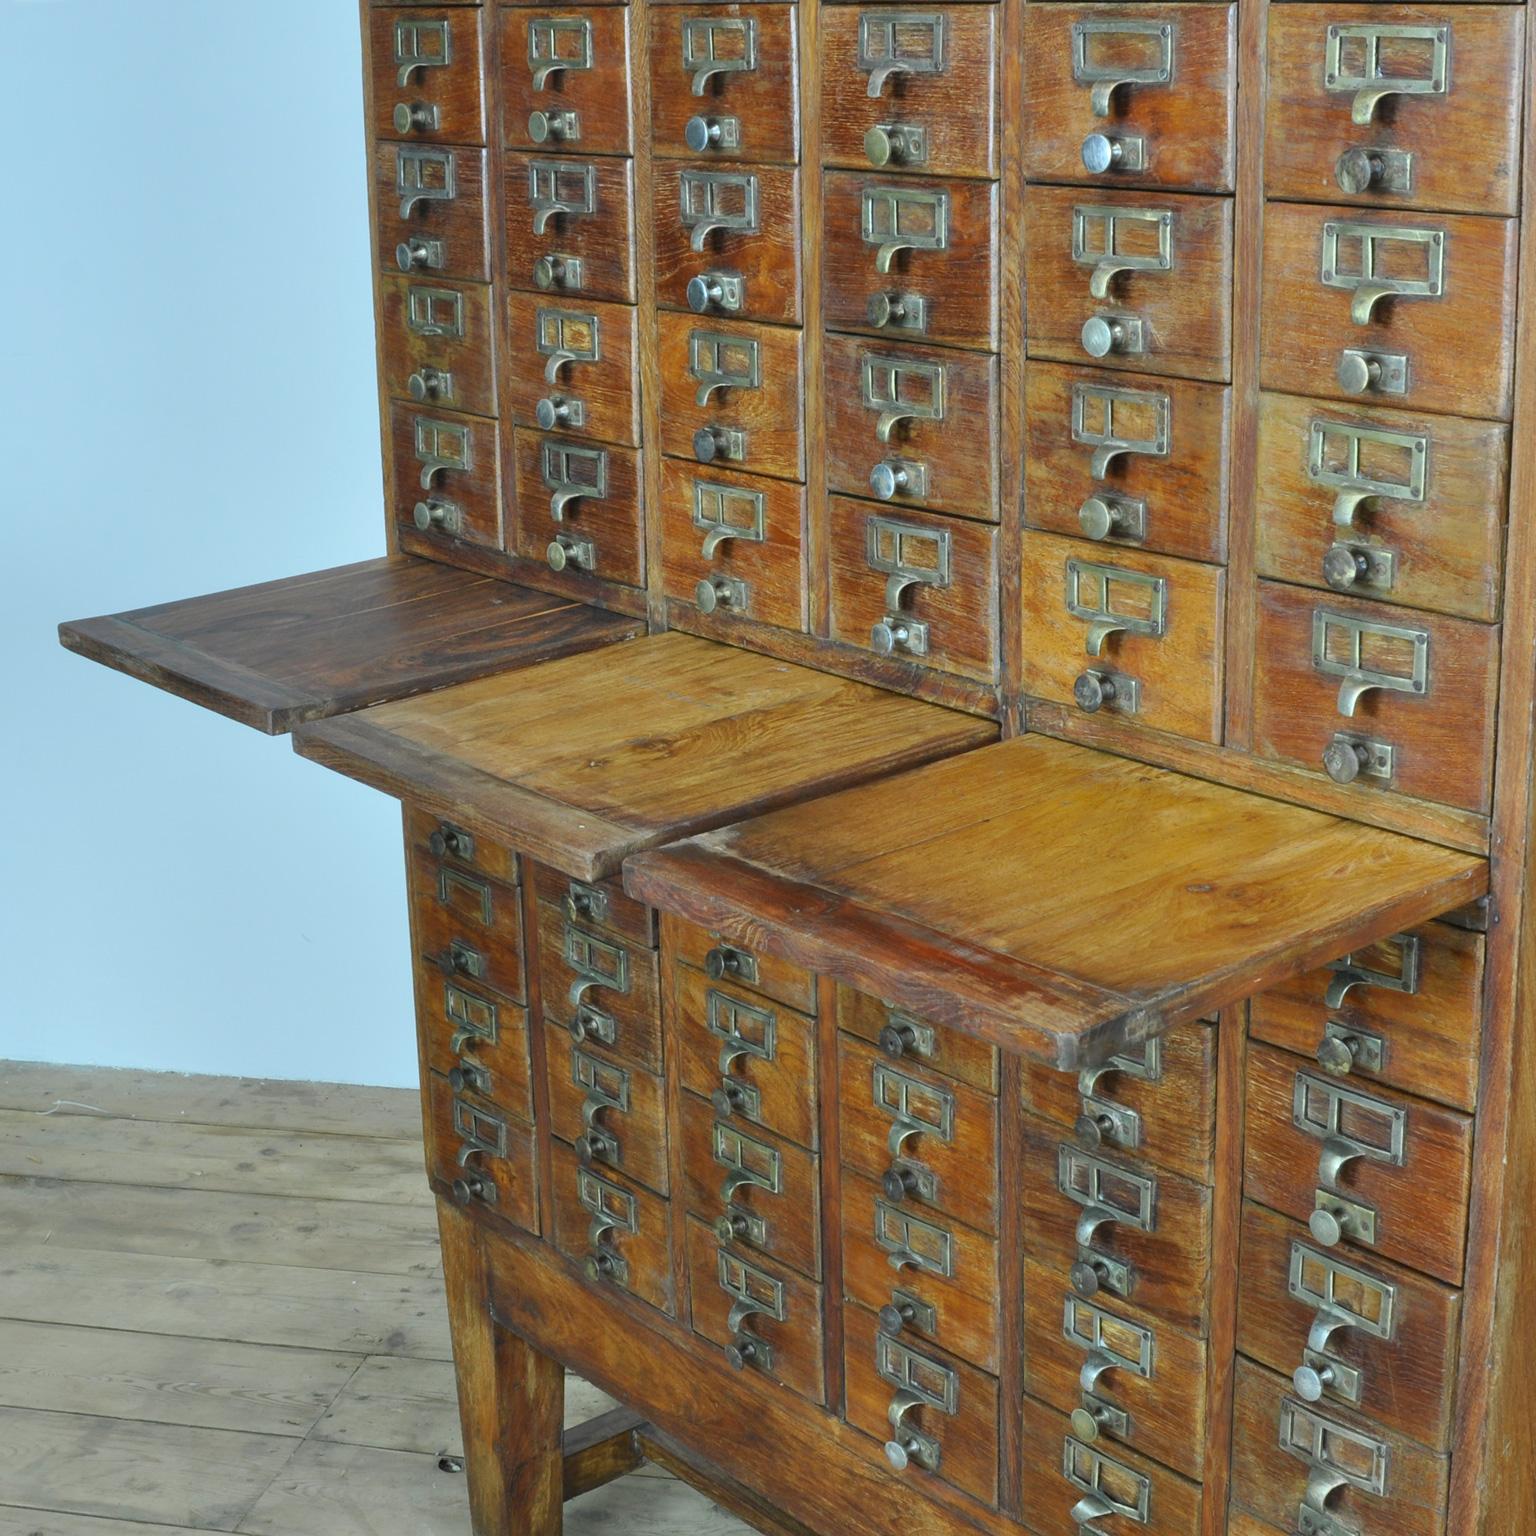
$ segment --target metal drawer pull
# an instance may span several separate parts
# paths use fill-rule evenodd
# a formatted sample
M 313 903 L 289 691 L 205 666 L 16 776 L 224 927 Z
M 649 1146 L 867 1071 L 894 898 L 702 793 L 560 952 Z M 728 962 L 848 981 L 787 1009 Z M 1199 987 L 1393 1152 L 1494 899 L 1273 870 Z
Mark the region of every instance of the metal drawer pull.
M 865 244 L 877 246 L 876 271 L 882 274 L 889 273 L 897 255 L 909 251 L 944 251 L 948 249 L 950 204 L 948 191 L 882 186 L 864 186 L 861 195 L 861 238 Z
M 447 1072 L 447 1081 L 455 1092 L 470 1092 L 489 1097 L 492 1091 L 492 1077 L 489 1071 L 469 1058 L 462 1058 L 457 1065 Z
M 694 115 L 685 124 L 684 137 L 687 147 L 693 152 L 699 154 L 714 150 L 732 151 L 741 149 L 742 137 L 739 119 L 733 116 L 714 116 Z
M 745 1188 L 758 1188 L 771 1195 L 783 1194 L 783 1176 L 782 1157 L 777 1149 L 718 1121 L 713 1128 L 713 1161 L 728 1172 L 722 1186 L 722 1198 L 728 1206 L 734 1202 L 738 1193 Z
M 867 94 L 871 99 L 881 97 L 888 80 L 894 76 L 931 76 L 944 73 L 946 63 L 947 19 L 940 12 L 862 12 L 859 17 L 856 68 L 868 75 Z
M 454 393 L 453 373 L 428 365 L 424 365 L 408 377 L 407 386 L 412 399 L 420 404 L 434 403 L 451 405 Z
M 926 163 L 928 156 L 927 130 L 924 125 L 892 122 L 874 125 L 865 132 L 863 144 L 866 157 L 873 166 L 883 168 L 889 165 L 906 166 L 919 166 Z
M 436 529 L 454 536 L 461 535 L 463 528 L 463 512 L 455 503 L 437 498 L 429 498 L 415 503 L 412 515 L 414 526 L 423 533 Z
M 864 353 L 861 357 L 860 388 L 861 402 L 865 409 L 879 413 L 876 429 L 877 440 L 888 444 L 897 426 L 906 422 L 941 421 L 945 418 L 947 373 L 944 364 L 922 363 Z
M 1356 957 L 1371 951 L 1355 951 L 1330 963 L 1328 969 L 1333 973 L 1324 1000 L 1329 1008 L 1341 1007 L 1352 988 L 1371 987 L 1412 995 L 1419 992 L 1422 961 L 1422 939 L 1417 935 L 1404 933 L 1380 942 L 1395 946 L 1398 959 L 1395 971 L 1369 965 Z
M 552 111 L 536 110 L 529 115 L 527 126 L 528 137 L 535 143 L 542 145 L 547 143 L 564 144 L 579 141 L 581 137 L 580 114 L 573 110 Z
M 920 334 L 927 329 L 927 301 L 920 295 L 894 291 L 882 291 L 871 295 L 866 305 L 866 317 L 868 324 L 877 329 L 913 332 Z
M 1352 528 L 1355 516 L 1365 503 L 1379 499 L 1422 505 L 1426 499 L 1431 441 L 1428 434 L 1395 431 L 1318 418 L 1310 423 L 1307 474 L 1310 482 L 1334 491 L 1333 522 L 1341 528 Z M 1389 478 L 1383 473 L 1387 460 L 1400 465 L 1400 473 Z M 1368 455 L 1369 471 L 1362 467 L 1363 455 Z
M 550 513 L 555 523 L 563 522 L 570 504 L 582 500 L 604 500 L 608 491 L 608 450 L 544 440 L 541 444 L 540 461 L 541 480 L 551 494 Z
M 702 253 L 714 233 L 755 234 L 759 232 L 759 183 L 756 174 L 683 170 L 680 174 L 680 215 L 683 226 L 691 232 L 690 245 L 693 252 Z
M 1313 668 L 1323 674 L 1341 678 L 1337 707 L 1340 714 L 1352 718 L 1362 696 L 1374 689 L 1424 696 L 1429 688 L 1429 630 L 1368 621 L 1318 608 L 1313 615 Z M 1406 658 L 1406 671 L 1365 666 L 1366 641 L 1375 641 L 1389 650 L 1400 666 Z
M 456 160 L 453 151 L 402 146 L 397 146 L 396 185 L 401 220 L 410 218 L 419 205 L 451 202 L 457 197 Z
M 1172 244 L 1173 212 L 1164 209 L 1100 205 L 1076 205 L 1073 210 L 1072 259 L 1076 264 L 1092 268 L 1088 291 L 1095 300 L 1106 300 L 1116 277 L 1128 273 L 1162 274 L 1175 269 Z M 1148 231 L 1155 237 L 1155 249 L 1146 248 Z
M 1091 1522 L 1116 1516 L 1144 1525 L 1150 1519 L 1151 1480 L 1070 1436 L 1064 1441 L 1063 1476 L 1084 1495 L 1071 1511 L 1070 1518 L 1080 1527 L 1095 1530 Z
M 579 257 L 558 253 L 546 253 L 538 258 L 533 267 L 533 277 L 536 288 L 543 292 L 557 291 L 578 292 L 583 283 L 583 264 Z
M 907 1141 L 916 1136 L 932 1137 L 946 1144 L 953 1141 L 956 1104 L 952 1093 L 909 1076 L 878 1061 L 872 1071 L 872 1094 L 875 1107 L 890 1116 L 893 1123 L 888 1135 L 888 1150 L 893 1158 L 902 1157 Z
M 464 340 L 466 333 L 464 296 L 457 290 L 411 284 L 408 288 L 405 321 L 411 335 L 425 339 Z
M 913 1413 L 928 1407 L 950 1416 L 957 1415 L 959 1403 L 959 1377 L 953 1370 L 916 1352 L 884 1333 L 876 1334 L 876 1373 L 896 1391 L 887 1413 L 894 1435 L 884 1448 L 891 1466 L 902 1471 L 913 1462 L 928 1471 L 937 1470 L 942 1456 L 939 1441 L 907 1422 Z
M 1111 1370 L 1119 1369 L 1142 1379 L 1149 1379 L 1153 1373 L 1155 1358 L 1155 1339 L 1151 1330 L 1125 1321 L 1076 1296 L 1067 1296 L 1064 1305 L 1063 1338 L 1087 1352 L 1088 1357 L 1080 1371 L 1080 1385 L 1083 1393 L 1096 1393 L 1100 1379 Z
M 1156 21 L 1090 20 L 1072 24 L 1072 76 L 1075 83 L 1090 86 L 1090 105 L 1095 116 L 1106 117 L 1112 114 L 1114 91 L 1125 86 L 1160 86 L 1169 84 L 1173 78 L 1175 29 L 1170 23 Z M 1091 56 L 1095 38 L 1110 38 L 1120 45 L 1112 62 L 1098 62 Z M 1126 41 L 1144 39 L 1145 62 L 1134 65 L 1126 63 Z
M 453 1102 L 453 1128 L 467 1146 L 487 1155 L 502 1158 L 506 1156 L 507 1127 L 504 1120 L 456 1096 Z
M 1102 542 L 1111 538 L 1132 542 L 1144 540 L 1146 528 L 1146 504 L 1144 499 L 1124 496 L 1114 493 L 1101 491 L 1085 499 L 1078 510 L 1078 521 L 1084 535 L 1095 542 Z
M 451 24 L 448 20 L 402 20 L 394 22 L 393 58 L 397 73 L 397 84 L 402 88 L 408 85 L 417 72 L 446 68 L 453 63 Z
M 696 583 L 694 591 L 695 604 L 701 613 L 710 614 L 720 610 L 735 612 L 746 612 L 750 606 L 750 586 L 743 580 L 737 577 L 715 576 L 702 579 Z
M 1281 1402 L 1279 1421 L 1279 1447 L 1308 1467 L 1309 1478 L 1298 1521 L 1298 1531 L 1330 1536 L 1345 1529 L 1333 1520 L 1328 1506 L 1347 1486 L 1380 1498 L 1387 1493 L 1391 1454 L 1388 1444 L 1342 1425 L 1289 1398 Z M 1322 1518 L 1325 1524 L 1308 1523 L 1308 1515 Z
M 1370 325 L 1377 304 L 1388 299 L 1441 297 L 1444 293 L 1445 233 L 1436 229 L 1329 220 L 1323 226 L 1320 274 L 1323 285 L 1351 291 L 1351 318 L 1356 325 Z M 1422 265 L 1422 274 L 1413 276 L 1388 275 L 1389 260 L 1383 261 L 1383 249 L 1389 246 L 1415 253 Z
M 938 1441 L 907 1422 L 910 1415 L 925 1406 L 926 1399 L 912 1391 L 902 1390 L 897 1392 L 888 1408 L 888 1418 L 894 1437 L 885 1444 L 884 1452 L 890 1465 L 897 1471 L 904 1471 L 912 1464 L 931 1472 L 936 1472 L 941 1464 L 942 1448 Z
M 1167 393 L 1076 382 L 1073 387 L 1071 431 L 1072 441 L 1092 449 L 1090 472 L 1094 479 L 1102 480 L 1118 457 L 1133 455 L 1167 458 L 1171 442 L 1171 401 Z
M 582 920 L 601 923 L 609 920 L 611 903 L 609 893 L 600 887 L 573 880 L 568 883 L 564 904 L 567 916 L 573 920 Z
M 1100 1227 L 1116 1223 L 1144 1233 L 1156 1230 L 1157 1184 L 1154 1176 L 1134 1173 L 1068 1144 L 1058 1146 L 1058 1191 L 1084 1208 L 1077 1227 L 1077 1243 L 1082 1248 L 1092 1247 Z
M 1332 1077 L 1346 1077 L 1358 1066 L 1369 1072 L 1381 1072 L 1386 1057 L 1387 1044 L 1382 1036 L 1370 1031 L 1355 1028 L 1333 1019 L 1325 1020 L 1323 1037 L 1316 1052 L 1318 1063 Z
M 1337 374 L 1340 386 L 1349 394 L 1374 393 L 1388 395 L 1402 395 L 1408 393 L 1409 365 L 1406 355 L 1346 347 L 1342 352 Z
M 1146 169 L 1147 155 L 1145 139 L 1138 135 L 1095 133 L 1086 136 L 1081 147 L 1080 156 L 1085 169 L 1096 176 L 1111 172 L 1138 173 Z
M 534 160 L 529 162 L 529 201 L 534 210 L 532 228 L 535 235 L 543 235 L 552 221 L 559 217 L 589 217 L 596 212 L 596 168 L 594 164 L 573 162 L 569 160 Z
M 866 522 L 866 560 L 870 570 L 887 576 L 886 607 L 891 614 L 899 611 L 908 593 L 915 587 L 947 588 L 951 581 L 951 546 L 949 529 L 936 530 L 873 515 Z
M 1319 1252 L 1298 1241 L 1291 1242 L 1287 1293 L 1295 1300 L 1316 1310 L 1308 1333 L 1302 1364 L 1293 1375 L 1293 1384 L 1304 1401 L 1317 1402 L 1326 1390 L 1357 1405 L 1363 1393 L 1363 1372 L 1346 1365 L 1331 1354 L 1335 1334 L 1353 1329 L 1373 1339 L 1389 1343 L 1396 1334 L 1398 1287 Z
M 437 897 L 439 904 L 450 907 L 455 890 L 465 892 L 479 907 L 479 922 L 484 926 L 488 926 L 493 922 L 494 908 L 492 890 L 488 883 L 460 870 L 449 867 L 443 867 L 438 870 Z
M 1324 1188 L 1335 1189 L 1342 1173 L 1350 1162 L 1363 1159 L 1395 1167 L 1404 1165 L 1406 1150 L 1407 1110 L 1305 1072 L 1297 1072 L 1293 1093 L 1293 1125 L 1323 1143 L 1319 1179 Z
M 546 549 L 546 561 L 550 568 L 557 573 L 572 568 L 590 573 L 596 569 L 598 558 L 597 546 L 592 538 L 562 531 L 551 540 Z
M 1102 657 L 1108 637 L 1120 632 L 1157 639 L 1164 636 L 1167 626 L 1167 578 L 1150 576 L 1140 572 L 1069 558 L 1065 563 L 1066 585 L 1066 606 L 1069 613 L 1089 624 L 1084 648 L 1089 656 Z M 1135 606 L 1126 609 L 1118 605 L 1122 597 Z
M 1368 149 L 1356 146 L 1343 151 L 1335 162 L 1334 179 L 1342 191 L 1351 196 L 1359 196 L 1372 191 L 1407 196 L 1413 189 L 1414 155 L 1407 151 L 1374 147 Z
M 931 1304 L 899 1288 L 893 1288 L 891 1302 L 881 1307 L 877 1315 L 877 1322 L 881 1331 L 893 1337 L 899 1336 L 905 1328 L 931 1337 L 936 1331 L 938 1322 L 937 1309 Z
M 589 1214 L 588 1242 L 591 1250 L 585 1264 L 586 1273 L 593 1282 L 605 1279 L 621 1285 L 628 1284 L 628 1263 L 612 1246 L 613 1234 L 635 1234 L 639 1228 L 636 1199 L 627 1191 L 588 1169 L 580 1168 L 577 1174 L 578 1201 Z
M 784 1284 L 724 1249 L 717 1250 L 717 1280 L 720 1287 L 733 1301 L 726 1322 L 733 1340 L 726 1350 L 728 1362 L 737 1370 L 750 1366 L 763 1370 L 772 1370 L 771 1347 L 746 1326 L 753 1317 L 762 1317 L 783 1324 L 787 1316 Z
M 422 489 L 430 491 L 439 475 L 449 472 L 468 472 L 473 466 L 472 441 L 469 426 L 418 416 L 413 419 L 414 454 L 421 465 L 419 480 Z
M 702 559 L 711 560 L 723 544 L 734 540 L 761 544 L 765 538 L 765 492 L 742 490 L 737 486 L 695 479 L 693 485 L 692 524 L 703 534 Z M 734 977 L 756 981 L 756 957 L 730 946 L 715 946 L 706 957 L 706 972 L 714 979 Z
M 686 297 L 689 308 L 695 313 L 702 314 L 717 311 L 732 313 L 741 311 L 745 303 L 745 287 L 742 275 L 723 271 L 711 271 L 690 278 L 686 290 Z
M 1084 322 L 1080 332 L 1081 344 L 1088 355 L 1097 359 L 1112 355 L 1123 356 L 1141 355 L 1146 352 L 1149 333 L 1142 317 L 1121 313 L 1105 313 L 1091 316 Z
M 1351 118 L 1356 125 L 1365 126 L 1373 121 L 1378 104 L 1391 95 L 1440 96 L 1448 92 L 1450 28 L 1443 26 L 1379 24 L 1335 25 L 1329 25 L 1326 41 L 1324 83 L 1328 93 L 1353 95 Z M 1382 67 L 1382 44 L 1423 44 L 1421 69 L 1412 75 L 1404 69 L 1404 48 L 1394 47 L 1390 73 Z
M 592 25 L 589 19 L 573 17 L 538 17 L 529 19 L 527 31 L 527 60 L 534 90 L 544 90 L 552 76 L 563 73 L 591 71 L 593 61 Z
M 468 992 L 450 981 L 444 981 L 444 1016 L 454 1030 L 450 1045 L 451 1054 L 460 1056 L 471 1043 L 480 1042 L 494 1046 L 499 1041 L 499 1010 L 497 1005 Z
M 879 1030 L 878 1043 L 883 1053 L 895 1061 L 909 1056 L 931 1060 L 937 1053 L 938 1041 L 934 1028 L 921 1022 L 905 1010 L 894 1005 L 886 1004 L 887 1021 Z
M 1074 706 L 1086 713 L 1095 713 L 1108 705 L 1116 714 L 1134 715 L 1139 711 L 1140 693 L 1140 680 L 1113 672 L 1105 668 L 1087 668 L 1075 678 L 1073 685 Z
M 1118 1075 L 1153 1084 L 1161 1083 L 1164 1075 L 1163 1044 L 1161 1037 L 1154 1037 L 1144 1042 L 1133 1052 L 1129 1050 L 1111 1057 L 1097 1066 L 1083 1069 L 1079 1074 L 1079 1092 L 1084 1097 L 1098 1097 L 1102 1080 L 1107 1076 Z
M 877 1246 L 886 1253 L 891 1267 L 898 1271 L 907 1268 L 934 1274 L 947 1279 L 955 1277 L 954 1237 L 947 1229 L 898 1208 L 894 1205 L 876 1197 L 874 1205 L 874 1238 Z
M 419 270 L 441 270 L 446 263 L 446 248 L 443 241 L 414 235 L 396 245 L 395 257 L 398 270 L 407 273 Z
M 1124 1151 L 1133 1152 L 1140 1148 L 1142 1140 L 1142 1117 L 1138 1111 L 1095 1096 L 1083 1095 L 1080 1100 L 1080 1112 L 1074 1125 L 1074 1134 L 1079 1143 L 1090 1150 L 1096 1150 L 1106 1145 Z
M 696 97 L 704 97 L 716 76 L 756 71 L 757 65 L 757 22 L 750 18 L 714 17 L 685 18 L 682 31 L 682 68 L 691 75 L 691 92 Z
M 583 1163 L 602 1161 L 618 1167 L 622 1161 L 621 1149 L 617 1136 L 599 1121 L 599 1116 L 609 1111 L 627 1113 L 630 1107 L 630 1078 L 626 1069 L 604 1062 L 573 1045 L 572 1052 L 572 1080 L 585 1094 L 582 1110 L 584 1133 L 575 1141 L 575 1150 Z
M 755 338 L 744 338 L 728 334 L 696 329 L 689 333 L 689 372 L 699 385 L 695 397 L 697 406 L 706 406 L 716 391 L 730 389 L 758 389 L 762 384 L 760 342 Z

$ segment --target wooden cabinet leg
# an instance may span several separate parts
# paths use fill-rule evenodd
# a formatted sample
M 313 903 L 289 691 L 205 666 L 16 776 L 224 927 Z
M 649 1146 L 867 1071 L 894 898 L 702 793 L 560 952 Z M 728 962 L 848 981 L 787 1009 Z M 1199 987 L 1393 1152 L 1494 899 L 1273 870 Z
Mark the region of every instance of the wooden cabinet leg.
M 452 1331 L 474 1536 L 559 1536 L 562 1529 L 564 1376 L 562 1366 L 491 1321 L 483 1255 L 474 1223 L 453 1206 L 439 1199 L 438 1212 L 450 1324 Z

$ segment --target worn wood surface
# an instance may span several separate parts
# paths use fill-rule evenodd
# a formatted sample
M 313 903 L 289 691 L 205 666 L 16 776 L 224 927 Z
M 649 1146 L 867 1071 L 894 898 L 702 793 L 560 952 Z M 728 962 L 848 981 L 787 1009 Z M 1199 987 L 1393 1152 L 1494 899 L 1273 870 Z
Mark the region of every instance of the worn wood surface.
M 600 301 L 581 291 L 573 293 L 513 293 L 505 305 L 510 344 L 506 356 L 504 398 L 506 411 L 520 427 L 533 428 L 541 400 L 580 402 L 584 420 L 561 423 L 560 435 L 634 446 L 639 442 L 639 389 L 635 311 L 630 305 Z M 577 354 L 575 361 L 552 365 L 551 353 L 559 347 Z M 556 372 L 552 380 L 545 371 L 554 365 Z
M 482 14 L 477 11 L 432 10 L 422 7 L 419 12 L 423 19 L 447 21 L 448 29 L 443 62 L 414 70 L 406 83 L 400 83 L 396 49 L 395 25 L 402 13 L 394 9 L 375 9 L 368 15 L 365 39 L 366 63 L 370 78 L 368 121 L 371 136 L 380 139 L 408 139 L 412 142 L 455 144 L 484 144 L 486 133 Z M 436 107 L 436 124 L 413 125 L 408 135 L 400 134 L 392 118 L 398 103 Z M 430 37 L 422 40 L 422 53 L 437 61 Z
M 507 152 L 503 156 L 501 211 L 505 249 L 505 270 L 511 287 L 532 287 L 536 264 L 545 256 L 576 257 L 582 264 L 581 298 L 635 303 L 634 181 L 631 161 L 607 156 L 552 156 L 543 151 Z M 534 230 L 535 211 L 531 195 L 533 168 L 554 163 L 577 178 L 591 167 L 594 214 L 555 214 L 540 233 Z
M 629 18 L 624 8 L 596 6 L 581 11 L 591 28 L 590 67 L 552 73 L 541 89 L 535 88 L 530 58 L 530 28 L 543 17 L 539 9 L 509 8 L 500 13 L 500 67 L 498 85 L 502 142 L 509 147 L 542 153 L 551 148 L 594 154 L 626 155 L 633 151 L 632 84 L 635 59 L 631 56 Z M 581 136 L 572 142 L 539 145 L 529 136 L 529 117 L 535 112 L 552 113 L 578 112 Z
M 412 148 L 381 140 L 377 146 L 374 162 L 374 222 L 378 265 L 384 272 L 398 271 L 397 246 L 414 239 L 441 242 L 441 262 L 432 269 L 434 276 L 485 282 L 490 278 L 490 232 L 488 220 L 486 150 L 458 145 L 437 152 L 450 157 L 454 187 L 453 197 L 416 201 L 408 217 L 401 214 L 399 154 Z M 422 179 L 428 187 L 442 187 L 443 170 L 433 167 L 425 171 Z
M 442 402 L 446 407 L 486 417 L 497 413 L 496 326 L 490 287 L 478 284 L 425 281 L 397 274 L 379 276 L 380 310 L 379 329 L 381 390 L 395 400 L 411 399 L 411 377 L 429 367 L 451 376 L 452 391 Z M 453 299 L 445 300 L 443 294 L 452 294 L 457 302 L 461 335 L 448 330 L 425 330 L 408 322 L 414 308 L 425 308 L 430 316 L 445 308 L 452 312 Z

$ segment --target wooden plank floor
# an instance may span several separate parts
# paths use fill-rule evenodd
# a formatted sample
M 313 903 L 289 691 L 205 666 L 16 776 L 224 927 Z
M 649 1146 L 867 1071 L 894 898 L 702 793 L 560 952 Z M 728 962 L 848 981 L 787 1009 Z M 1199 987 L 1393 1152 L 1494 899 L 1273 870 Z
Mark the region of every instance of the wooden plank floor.
M 171 1536 L 230 1531 L 262 1536 L 469 1536 L 464 1478 L 439 1464 L 461 1451 L 435 1221 L 422 1167 L 418 1102 L 414 1092 L 0 1062 L 0 1536 Z M 566 1506 L 571 1536 L 599 1536 L 622 1524 L 627 1536 L 745 1536 L 747 1528 L 656 1468 L 647 1468 Z M 566 1418 L 576 1423 L 612 1405 L 602 1394 L 571 1377 Z

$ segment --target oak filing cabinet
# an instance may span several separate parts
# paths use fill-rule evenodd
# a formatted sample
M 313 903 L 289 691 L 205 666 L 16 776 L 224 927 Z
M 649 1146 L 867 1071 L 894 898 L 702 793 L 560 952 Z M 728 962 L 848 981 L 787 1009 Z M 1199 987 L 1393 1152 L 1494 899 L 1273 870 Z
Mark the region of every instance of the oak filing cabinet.
M 1532 1028 L 1533 468 L 1531 46 L 1524 4 L 1178 0 L 792 0 L 564 5 L 363 3 L 388 555 L 334 572 L 63 626 L 68 646 L 269 732 L 293 731 L 300 753 L 402 799 L 429 1175 L 440 1204 L 476 1532 L 551 1536 L 565 1498 L 653 1458 L 773 1533 L 1088 1536 L 1518 1536 L 1535 1528 Z M 571 1365 L 626 1406 L 561 1439 L 561 1366 Z

